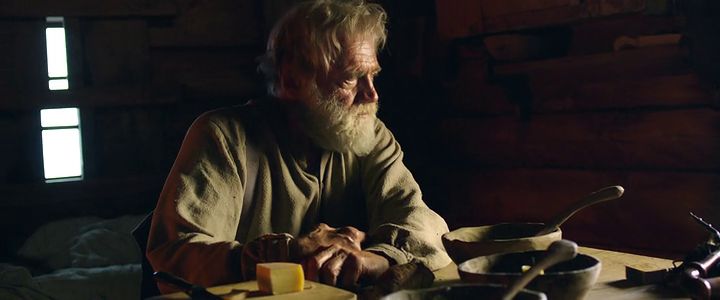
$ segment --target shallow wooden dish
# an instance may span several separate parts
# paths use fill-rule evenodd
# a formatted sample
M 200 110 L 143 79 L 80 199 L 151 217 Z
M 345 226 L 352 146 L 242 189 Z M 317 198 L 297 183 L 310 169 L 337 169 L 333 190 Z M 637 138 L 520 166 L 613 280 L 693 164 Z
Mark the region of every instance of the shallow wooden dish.
M 550 300 L 573 300 L 582 299 L 594 284 L 598 278 L 601 268 L 601 264 L 599 260 L 591 256 L 579 253 L 575 258 L 544 270 L 544 274 L 537 277 L 525 288 L 545 293 Z M 528 251 L 512 253 L 498 254 L 474 258 L 458 265 L 458 272 L 462 281 L 471 283 L 494 284 L 501 284 L 506 285 L 516 280 L 522 273 L 523 266 L 531 266 L 542 259 L 547 251 Z
M 443 235 L 442 240 L 444 247 L 454 262 L 459 265 L 465 261 L 476 257 L 502 253 L 527 251 L 534 250 L 544 250 L 554 241 L 562 239 L 562 233 L 560 229 L 544 235 L 538 236 L 532 236 L 541 230 L 544 224 L 540 223 L 501 223 L 499 224 L 476 227 L 463 227 L 452 231 Z
M 454 285 L 443 286 L 424 289 L 410 290 L 403 290 L 392 293 L 380 299 L 384 300 L 421 300 L 458 299 L 499 300 L 507 288 L 503 285 L 491 284 L 456 284 Z M 514 300 L 547 300 L 546 295 L 540 292 L 524 289 L 515 296 Z

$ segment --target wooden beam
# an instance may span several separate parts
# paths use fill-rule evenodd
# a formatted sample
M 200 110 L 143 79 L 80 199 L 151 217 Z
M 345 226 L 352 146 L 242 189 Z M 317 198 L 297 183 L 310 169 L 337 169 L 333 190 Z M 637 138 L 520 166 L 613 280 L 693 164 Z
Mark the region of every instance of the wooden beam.
M 439 151 L 454 161 L 479 165 L 506 167 L 530 166 L 538 167 L 620 169 L 720 171 L 720 133 L 718 129 L 720 113 L 712 109 L 689 109 L 666 111 L 616 111 L 575 114 L 537 115 L 526 121 L 510 116 L 471 119 L 465 118 L 454 118 L 441 121 L 437 137 L 442 146 Z

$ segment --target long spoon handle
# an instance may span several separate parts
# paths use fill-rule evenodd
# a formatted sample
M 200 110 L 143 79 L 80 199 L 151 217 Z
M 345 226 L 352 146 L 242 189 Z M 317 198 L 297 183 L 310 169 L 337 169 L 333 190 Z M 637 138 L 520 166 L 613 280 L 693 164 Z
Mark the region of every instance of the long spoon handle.
M 549 246 L 545 257 L 520 276 L 507 290 L 505 294 L 503 295 L 502 300 L 511 300 L 530 282 L 542 271 L 558 263 L 566 261 L 576 257 L 577 253 L 577 244 L 568 240 L 559 240 L 554 242 Z
M 580 201 L 576 203 L 560 214 L 554 217 L 550 222 L 546 223 L 545 227 L 536 234 L 536 236 L 547 234 L 556 230 L 563 223 L 578 211 L 588 206 L 598 203 L 618 198 L 622 196 L 624 192 L 624 188 L 620 186 L 609 186 L 588 195 Z

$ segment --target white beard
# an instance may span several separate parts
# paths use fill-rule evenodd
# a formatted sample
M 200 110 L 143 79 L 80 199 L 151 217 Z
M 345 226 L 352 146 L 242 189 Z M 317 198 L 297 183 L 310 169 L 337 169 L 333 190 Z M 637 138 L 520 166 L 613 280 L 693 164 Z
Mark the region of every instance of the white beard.
M 314 89 L 302 119 L 305 132 L 318 146 L 327 150 L 341 152 L 351 152 L 359 156 L 364 156 L 370 153 L 375 145 L 375 123 L 378 106 L 376 102 L 345 107 L 339 102 L 335 94 L 328 97 L 321 97 L 318 90 Z

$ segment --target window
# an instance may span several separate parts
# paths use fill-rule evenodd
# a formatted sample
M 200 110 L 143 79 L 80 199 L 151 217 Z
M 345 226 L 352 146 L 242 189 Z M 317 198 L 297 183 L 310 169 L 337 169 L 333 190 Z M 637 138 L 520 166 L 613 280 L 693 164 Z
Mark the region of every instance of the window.
M 64 17 L 47 17 L 46 22 L 47 26 L 46 31 L 47 57 L 48 67 L 48 84 L 50 90 L 65 90 L 69 89 L 67 61 L 66 40 L 65 38 Z
M 82 169 L 83 162 L 82 157 L 82 145 L 80 132 L 79 109 L 75 108 L 60 108 L 56 109 L 41 109 L 42 142 L 45 179 L 81 179 L 83 174 Z
M 47 182 L 83 179 L 83 164 L 80 119 L 80 110 L 75 107 L 44 109 L 40 110 L 40 115 L 42 131 L 42 139 L 44 176 Z M 64 23 L 63 17 L 47 17 L 46 39 L 47 43 L 48 84 L 50 91 L 69 90 L 67 60 Z

